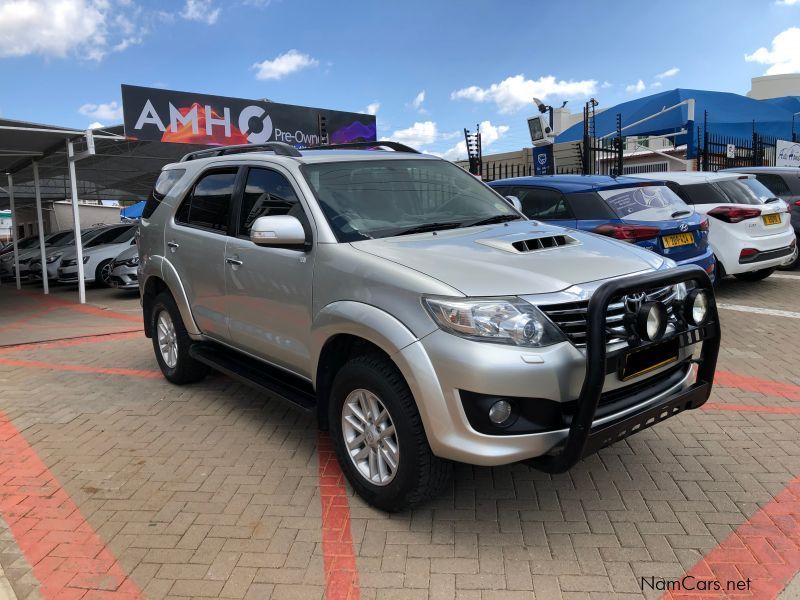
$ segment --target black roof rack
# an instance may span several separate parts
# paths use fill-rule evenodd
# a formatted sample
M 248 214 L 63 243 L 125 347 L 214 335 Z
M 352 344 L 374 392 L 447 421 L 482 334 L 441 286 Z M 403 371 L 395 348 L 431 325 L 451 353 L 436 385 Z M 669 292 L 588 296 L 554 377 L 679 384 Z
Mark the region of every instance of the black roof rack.
M 260 144 L 247 144 L 218 147 L 191 152 L 183 156 L 179 162 L 183 162 L 203 158 L 243 153 L 265 151 L 272 151 L 277 155 L 284 156 L 299 157 L 303 155 L 294 147 L 288 144 L 281 142 L 267 142 Z
M 419 151 L 401 143 L 387 140 L 379 141 L 368 141 L 334 144 L 312 147 L 306 149 L 311 150 L 344 149 L 368 149 L 382 147 L 386 147 L 398 152 L 406 152 L 419 154 Z

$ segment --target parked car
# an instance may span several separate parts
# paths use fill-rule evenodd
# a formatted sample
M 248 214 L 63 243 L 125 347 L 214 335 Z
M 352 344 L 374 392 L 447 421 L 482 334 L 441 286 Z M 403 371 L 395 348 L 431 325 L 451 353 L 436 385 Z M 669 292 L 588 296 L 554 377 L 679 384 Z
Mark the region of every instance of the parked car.
M 139 258 L 137 245 L 133 244 L 121 252 L 114 260 L 111 265 L 110 285 L 119 289 L 138 289 L 138 272 Z
M 29 263 L 32 258 L 41 256 L 41 252 L 38 235 L 37 237 L 28 238 L 18 244 L 18 262 L 20 269 L 20 278 L 28 277 L 29 273 Z M 12 251 L 4 254 L 0 253 L 0 278 L 16 277 L 14 255 L 12 246 Z M 59 231 L 44 235 L 44 240 L 46 249 L 63 245 L 64 241 L 71 233 L 70 231 Z
M 719 327 L 710 280 L 703 268 L 684 267 L 645 249 L 604 237 L 530 221 L 486 185 L 451 163 L 392 143 L 370 142 L 369 147 L 391 147 L 399 151 L 340 149 L 302 150 L 276 142 L 261 145 L 198 151 L 163 169 L 139 227 L 140 281 L 145 328 L 163 375 L 176 385 L 200 380 L 210 368 L 220 370 L 271 396 L 316 414 L 322 428 L 329 428 L 339 461 L 354 489 L 371 504 L 389 511 L 411 506 L 437 494 L 448 481 L 452 460 L 483 465 L 497 465 L 526 460 L 549 472 L 566 471 L 583 456 L 686 409 L 700 407 L 710 392 L 719 343 Z
M 720 277 L 729 274 L 746 281 L 757 281 L 768 277 L 777 267 L 795 260 L 797 252 L 797 243 L 785 202 L 776 198 L 751 175 L 728 173 L 686 172 L 663 172 L 637 175 L 641 177 L 668 180 L 673 190 L 697 211 L 709 217 L 709 241 L 717 260 Z
M 734 172 L 754 175 L 758 182 L 762 184 L 770 191 L 772 195 L 780 198 L 788 204 L 791 214 L 791 221 L 796 237 L 800 238 L 800 169 L 793 167 L 743 167 L 734 169 L 726 169 L 719 172 Z M 796 258 L 794 262 L 781 268 L 793 269 L 800 265 L 800 259 Z
M 84 279 L 85 283 L 95 283 L 107 287 L 111 286 L 112 263 L 121 251 L 135 244 L 136 224 L 128 224 L 120 226 L 116 226 L 92 239 L 83 249 Z M 78 270 L 76 252 L 72 249 L 63 254 L 57 270 L 57 279 L 59 283 L 74 283 L 78 281 Z
M 601 234 L 638 245 L 673 260 L 680 265 L 697 264 L 714 279 L 715 262 L 707 238 L 707 219 L 697 214 L 661 181 L 648 182 L 628 177 L 559 175 L 539 177 L 524 177 L 500 180 L 488 184 L 502 195 L 518 198 L 526 216 L 540 221 Z
M 84 250 L 112 241 L 119 236 L 129 232 L 133 226 L 129 224 L 121 224 L 119 225 L 103 225 L 90 227 L 81 231 L 81 239 Z M 74 235 L 71 231 L 69 236 L 65 237 L 61 246 L 48 249 L 45 255 L 47 276 L 51 280 L 57 280 L 59 268 L 63 258 L 67 255 L 74 257 Z M 35 278 L 41 278 L 43 273 L 40 256 L 34 256 L 29 263 L 30 277 Z M 134 235 L 135 231 L 129 235 Z

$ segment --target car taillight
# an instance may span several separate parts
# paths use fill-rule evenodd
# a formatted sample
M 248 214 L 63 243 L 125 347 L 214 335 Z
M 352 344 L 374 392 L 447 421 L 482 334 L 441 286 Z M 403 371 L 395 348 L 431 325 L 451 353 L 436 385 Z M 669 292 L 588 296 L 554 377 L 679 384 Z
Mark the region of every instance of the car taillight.
M 708 215 L 729 223 L 738 223 L 744 220 L 759 217 L 761 214 L 761 210 L 757 208 L 745 208 L 726 206 L 719 206 L 709 211 Z
M 593 232 L 615 238 L 622 241 L 633 242 L 654 238 L 658 236 L 660 231 L 658 227 L 621 224 L 607 224 L 596 227 Z
M 744 258 L 748 258 L 758 254 L 758 250 L 753 248 L 745 248 L 741 250 L 740 255 L 740 259 Z
M 705 231 L 706 233 L 709 229 L 709 220 L 706 218 L 701 221 L 700 226 L 700 231 Z
M 795 205 L 799 207 L 800 207 L 800 200 L 798 200 L 794 202 Z

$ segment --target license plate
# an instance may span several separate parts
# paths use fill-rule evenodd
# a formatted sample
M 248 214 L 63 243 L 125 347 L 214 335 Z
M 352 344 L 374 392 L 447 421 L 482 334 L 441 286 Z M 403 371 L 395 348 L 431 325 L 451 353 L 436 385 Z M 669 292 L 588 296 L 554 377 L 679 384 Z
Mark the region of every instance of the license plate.
M 679 343 L 678 337 L 669 341 L 639 350 L 633 350 L 626 355 L 619 373 L 619 376 L 622 381 L 626 381 L 674 362 L 678 361 Z
M 679 247 L 678 246 L 690 245 L 694 243 L 694 236 L 690 233 L 680 233 L 678 234 L 669 235 L 661 237 L 665 248 Z
M 765 225 L 777 225 L 781 224 L 781 217 L 779 213 L 774 214 L 770 214 L 764 215 L 763 214 L 762 219 Z

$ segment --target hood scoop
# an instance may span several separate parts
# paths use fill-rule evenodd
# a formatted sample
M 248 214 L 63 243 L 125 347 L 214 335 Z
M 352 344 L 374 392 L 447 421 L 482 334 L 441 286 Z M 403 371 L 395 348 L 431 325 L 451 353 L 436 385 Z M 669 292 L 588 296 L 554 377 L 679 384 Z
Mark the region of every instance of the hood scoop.
M 580 242 L 575 238 L 565 233 L 561 233 L 555 234 L 550 231 L 532 231 L 534 232 L 520 233 L 498 238 L 477 240 L 478 243 L 508 252 L 517 254 L 543 251 L 557 248 L 565 246 L 580 245 Z

